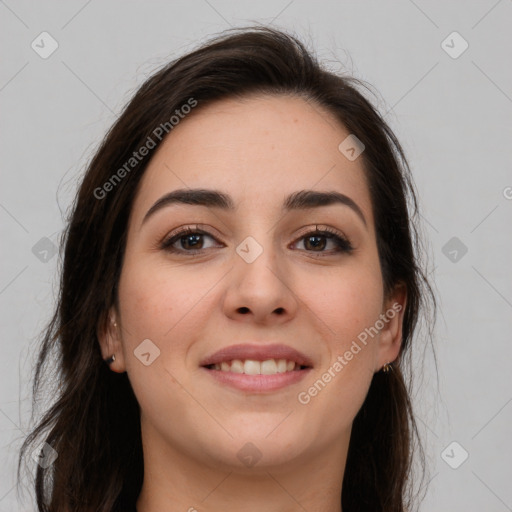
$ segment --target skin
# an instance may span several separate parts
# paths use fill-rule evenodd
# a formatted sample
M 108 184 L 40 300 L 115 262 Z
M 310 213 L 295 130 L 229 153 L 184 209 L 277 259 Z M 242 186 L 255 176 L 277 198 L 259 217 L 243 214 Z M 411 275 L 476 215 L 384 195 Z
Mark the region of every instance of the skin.
M 337 148 L 350 133 L 326 111 L 300 98 L 286 96 L 253 96 L 240 100 L 223 100 L 198 110 L 177 125 L 152 158 L 142 181 L 131 212 L 125 257 L 120 279 L 118 305 L 110 311 L 110 324 L 100 336 L 103 356 L 116 355 L 112 371 L 127 372 L 140 406 L 145 470 L 145 479 L 137 505 L 139 512 L 180 511 L 341 511 L 340 494 L 352 423 L 366 396 L 373 374 L 399 355 L 406 292 L 399 286 L 389 298 L 384 296 L 370 196 L 360 157 L 350 162 Z M 222 385 L 198 366 L 202 358 L 220 348 L 246 342 L 288 344 L 311 357 L 314 369 L 300 382 L 267 394 L 244 392 Z M 309 389 L 364 330 L 374 324 L 395 303 L 403 310 L 387 323 L 307 404 L 298 402 L 298 393 Z M 233 211 L 195 205 L 174 204 L 158 210 L 143 223 L 144 215 L 162 195 L 180 188 L 216 189 L 231 196 L 237 209 Z M 351 208 L 338 204 L 282 213 L 283 199 L 294 191 L 310 190 L 337 191 L 350 197 L 362 209 L 366 225 Z M 176 242 L 180 255 L 162 249 L 159 244 L 178 228 L 198 224 L 212 235 L 203 237 L 198 256 L 190 256 L 190 246 Z M 348 237 L 354 248 L 352 253 L 335 253 L 332 240 L 317 250 L 306 240 L 317 224 L 330 227 Z M 133 353 L 144 339 L 149 339 L 160 349 L 160 356 L 146 367 Z M 235 249 L 249 235 L 264 249 L 253 263 L 247 263 Z M 262 458 L 249 468 L 236 455 L 247 442 L 255 444 Z

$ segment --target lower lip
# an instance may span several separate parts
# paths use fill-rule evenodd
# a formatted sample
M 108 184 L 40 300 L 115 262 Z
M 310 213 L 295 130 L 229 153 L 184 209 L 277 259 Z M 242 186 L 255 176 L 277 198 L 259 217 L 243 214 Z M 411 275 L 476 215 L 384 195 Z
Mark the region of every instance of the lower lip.
M 228 372 L 210 369 L 203 367 L 201 368 L 205 371 L 220 383 L 233 387 L 242 391 L 253 392 L 264 392 L 275 391 L 299 382 L 309 374 L 311 368 L 280 373 L 272 375 L 249 375 L 241 373 Z

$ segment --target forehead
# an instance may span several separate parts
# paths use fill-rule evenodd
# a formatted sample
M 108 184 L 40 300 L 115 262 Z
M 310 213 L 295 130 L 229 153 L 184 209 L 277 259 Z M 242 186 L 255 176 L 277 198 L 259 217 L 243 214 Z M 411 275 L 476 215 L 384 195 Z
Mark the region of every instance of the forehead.
M 248 207 L 280 207 L 283 197 L 301 189 L 336 190 L 349 196 L 357 202 L 367 217 L 371 220 L 371 204 L 361 157 L 351 162 L 339 151 L 338 146 L 349 134 L 345 127 L 331 114 L 318 105 L 298 97 L 284 96 L 253 96 L 248 98 L 221 100 L 203 107 L 199 106 L 175 127 L 160 146 L 149 164 L 141 183 L 135 207 L 148 207 L 162 195 L 177 188 L 210 188 L 224 191 L 234 197 L 235 205 L 242 204 Z

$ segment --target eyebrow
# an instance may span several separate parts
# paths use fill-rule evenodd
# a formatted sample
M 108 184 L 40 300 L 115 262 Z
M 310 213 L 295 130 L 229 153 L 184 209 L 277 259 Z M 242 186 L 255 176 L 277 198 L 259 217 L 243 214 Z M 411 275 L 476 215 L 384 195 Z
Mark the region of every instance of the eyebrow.
M 203 189 L 179 189 L 166 194 L 156 201 L 150 209 L 146 213 L 142 222 L 142 225 L 155 213 L 165 207 L 175 204 L 180 204 L 193 205 L 232 211 L 236 209 L 233 199 L 228 195 L 217 190 Z M 351 208 L 367 226 L 366 220 L 361 209 L 354 200 L 344 194 L 334 191 L 325 191 L 302 190 L 293 193 L 285 198 L 282 209 L 287 212 L 295 210 L 303 210 L 336 204 L 340 204 Z

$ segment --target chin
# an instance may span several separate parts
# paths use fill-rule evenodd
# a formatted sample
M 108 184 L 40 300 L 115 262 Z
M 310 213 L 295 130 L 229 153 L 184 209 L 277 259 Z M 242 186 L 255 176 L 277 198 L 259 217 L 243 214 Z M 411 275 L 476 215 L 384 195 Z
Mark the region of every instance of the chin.
M 236 472 L 253 473 L 262 470 L 267 471 L 272 468 L 294 463 L 297 459 L 305 455 L 306 447 L 303 435 L 296 431 L 290 433 L 285 429 L 277 435 L 279 428 L 275 422 L 271 427 L 262 431 L 261 426 L 250 429 L 240 429 L 232 434 L 233 438 L 225 436 L 213 445 L 203 446 L 203 453 L 209 454 L 209 458 L 216 461 L 217 467 L 219 463 L 224 466 L 226 471 L 236 468 Z

